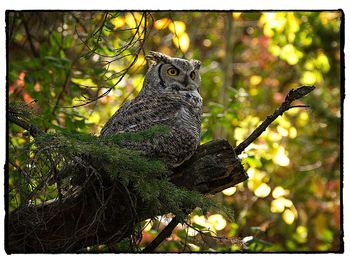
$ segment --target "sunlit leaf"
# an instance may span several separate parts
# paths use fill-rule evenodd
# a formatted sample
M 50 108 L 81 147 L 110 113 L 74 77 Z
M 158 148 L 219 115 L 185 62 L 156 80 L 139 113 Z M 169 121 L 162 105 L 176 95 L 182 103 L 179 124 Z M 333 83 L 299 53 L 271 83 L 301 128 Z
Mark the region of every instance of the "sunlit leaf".
M 280 198 L 276 199 L 271 202 L 271 204 L 270 208 L 271 212 L 276 213 L 281 213 L 283 212 L 285 208 L 285 204 L 284 199 Z
M 206 218 L 202 215 L 200 216 L 196 215 L 192 217 L 192 222 L 193 222 L 203 227 L 206 227 L 207 226 L 206 222 Z
M 166 28 L 171 22 L 171 20 L 167 18 L 164 18 L 160 19 L 154 22 L 154 28 L 157 30 L 161 30 Z
M 131 28 L 135 28 L 140 22 L 142 18 L 142 17 L 141 13 L 137 12 L 133 12 L 131 13 L 127 13 L 127 15 L 125 17 L 125 21 L 127 25 Z
M 275 198 L 275 199 L 280 197 L 285 196 L 289 194 L 289 191 L 284 189 L 282 186 L 279 186 L 275 187 L 272 193 L 273 198 Z
M 232 16 L 234 20 L 238 20 L 240 17 L 242 13 L 240 12 L 232 12 Z
M 316 76 L 316 75 L 314 71 L 305 71 L 305 73 L 304 71 L 300 80 L 302 84 L 307 85 L 313 85 L 315 84 L 317 79 Z
M 77 85 L 90 86 L 97 86 L 97 84 L 93 82 L 93 80 L 89 78 L 84 79 L 80 78 L 73 78 L 70 80 L 74 83 L 79 84 Z
M 297 227 L 296 232 L 293 236 L 294 239 L 300 243 L 305 243 L 307 240 L 308 234 L 308 230 L 306 226 L 302 226 L 302 225 Z
M 287 129 L 286 129 L 281 126 L 277 126 L 277 130 L 280 135 L 285 137 L 288 136 L 289 133 Z
M 294 214 L 291 210 L 287 209 L 283 212 L 282 217 L 285 222 L 285 223 L 290 224 L 292 224 L 293 223 L 295 219 L 295 215 Z
M 319 53 L 316 59 L 316 63 L 319 69 L 320 67 L 321 71 L 326 73 L 327 72 L 330 70 L 330 66 L 328 58 L 324 53 Z
M 299 126 L 303 126 L 307 125 L 309 120 L 309 116 L 307 112 L 303 111 L 301 112 L 300 112 L 297 118 L 297 123 Z
M 181 49 L 184 53 L 185 52 L 188 50 L 190 43 L 190 39 L 187 33 L 184 33 L 179 36 L 174 35 L 173 38 L 173 42 L 177 48 Z
M 236 188 L 235 187 L 231 187 L 229 188 L 228 188 L 222 191 L 222 193 L 226 196 L 231 196 L 236 192 Z
M 285 147 L 280 146 L 277 151 L 277 152 L 273 158 L 273 161 L 277 164 L 281 166 L 288 166 L 290 162 L 289 157 L 288 157 L 284 148 Z
M 214 229 L 219 231 L 224 229 L 226 227 L 227 223 L 227 222 L 223 217 L 221 214 L 215 214 L 208 217 L 208 221 L 214 228 Z
M 262 79 L 262 77 L 258 75 L 252 75 L 250 78 L 250 84 L 253 85 L 257 85 L 261 83 Z
M 293 139 L 297 137 L 297 131 L 295 127 L 290 127 L 289 132 L 289 136 L 292 140 Z
M 187 244 L 191 249 L 191 250 L 196 252 L 199 251 L 200 251 L 200 247 L 192 243 L 187 243 Z
M 178 36 L 182 36 L 185 33 L 186 29 L 186 24 L 182 21 L 175 21 L 169 24 L 169 30 L 174 34 Z
M 265 183 L 260 184 L 254 191 L 254 194 L 258 197 L 262 198 L 266 197 L 270 194 L 271 190 L 270 186 L 269 186 Z
M 110 20 L 110 21 L 114 26 L 114 30 L 115 30 L 121 27 L 125 24 L 125 20 L 124 17 L 119 16 L 117 17 Z
M 296 47 L 291 44 L 286 44 L 288 45 L 283 46 L 280 52 L 280 57 L 285 60 L 291 65 L 294 65 L 298 63 L 300 58 L 303 56 L 303 53 L 296 49 Z

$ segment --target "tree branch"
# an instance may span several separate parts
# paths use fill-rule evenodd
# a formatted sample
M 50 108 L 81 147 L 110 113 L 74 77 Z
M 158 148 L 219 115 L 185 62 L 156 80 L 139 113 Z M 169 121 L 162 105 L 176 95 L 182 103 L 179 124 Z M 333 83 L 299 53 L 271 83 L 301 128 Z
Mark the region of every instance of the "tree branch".
M 282 115 L 283 113 L 291 108 L 299 107 L 301 106 L 291 106 L 292 102 L 305 96 L 315 89 L 315 86 L 302 86 L 294 90 L 295 89 L 290 90 L 286 97 L 284 102 L 276 109 L 274 113 L 266 117 L 266 119 L 252 132 L 250 136 L 237 146 L 234 150 L 237 155 L 241 154 L 245 148 L 261 135 L 266 129 L 277 117 Z
M 44 133 L 43 131 L 36 126 L 26 121 L 21 119 L 10 112 L 8 115 L 8 119 L 13 123 L 28 131 L 33 137 L 37 137 L 36 136 Z
M 177 225 L 180 222 L 175 216 L 170 222 L 159 234 L 153 241 L 144 248 L 142 252 L 147 253 L 153 252 L 165 239 L 171 235 L 173 230 Z
M 39 55 L 36 49 L 35 48 L 30 31 L 29 30 L 28 24 L 27 23 L 27 19 L 26 21 L 25 16 L 26 15 L 22 14 L 22 23 L 24 27 L 27 37 L 27 38 L 29 42 L 30 48 L 34 57 L 38 57 Z

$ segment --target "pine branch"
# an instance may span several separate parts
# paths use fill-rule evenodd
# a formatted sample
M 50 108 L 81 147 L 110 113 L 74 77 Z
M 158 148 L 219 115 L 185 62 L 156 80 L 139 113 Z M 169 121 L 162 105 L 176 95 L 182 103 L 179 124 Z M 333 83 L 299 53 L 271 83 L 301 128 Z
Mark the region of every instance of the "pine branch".
M 241 154 L 245 148 L 259 137 L 266 129 L 277 117 L 282 115 L 283 113 L 292 108 L 299 107 L 307 107 L 305 106 L 291 106 L 292 102 L 305 96 L 315 89 L 315 86 L 302 86 L 294 90 L 295 89 L 290 90 L 286 97 L 284 101 L 274 112 L 274 113 L 266 117 L 266 119 L 252 132 L 250 136 L 246 138 L 243 142 L 238 145 L 234 150 L 237 155 Z
M 10 112 L 8 115 L 8 117 L 9 121 L 17 125 L 26 130 L 34 137 L 38 136 L 39 135 L 44 133 L 43 131 L 33 124 L 30 123 L 16 116 Z

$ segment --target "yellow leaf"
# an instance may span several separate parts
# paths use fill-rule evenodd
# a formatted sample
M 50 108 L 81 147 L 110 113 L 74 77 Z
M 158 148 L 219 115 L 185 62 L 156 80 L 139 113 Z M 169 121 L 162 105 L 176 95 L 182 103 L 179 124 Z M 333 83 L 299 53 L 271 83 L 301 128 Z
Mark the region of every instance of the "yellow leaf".
M 99 124 L 101 118 L 99 113 L 97 112 L 93 112 L 90 116 L 88 120 L 88 124 L 89 123 Z
M 284 188 L 280 186 L 276 186 L 278 187 L 275 187 L 272 193 L 273 198 L 275 198 L 275 199 L 289 194 L 289 191 L 284 189 Z
M 278 125 L 277 130 L 280 135 L 285 137 L 288 136 L 288 130 L 282 127 L 283 126 L 279 126 Z
M 262 77 L 257 75 L 252 75 L 250 78 L 250 84 L 253 85 L 257 85 L 261 83 L 262 79 Z
M 303 55 L 303 53 L 298 50 L 291 44 L 287 44 L 282 48 L 280 53 L 280 57 L 285 60 L 291 65 L 293 65 L 297 64 L 299 60 Z
M 187 244 L 191 249 L 193 251 L 200 251 L 200 247 L 192 243 L 187 243 Z
M 263 182 L 268 182 L 269 178 L 267 177 L 266 173 L 262 171 L 258 171 L 257 169 L 253 168 L 249 168 L 247 172 L 247 173 L 249 177 L 248 183 L 248 187 L 251 191 L 255 191 Z
M 125 23 L 125 21 L 123 17 L 117 17 L 110 20 L 110 21 L 114 26 L 114 30 L 119 28 L 123 26 Z
M 281 49 L 280 46 L 279 46 L 275 44 L 271 44 L 268 50 L 274 55 L 277 56 L 281 55 L 280 54 Z
M 283 212 L 285 208 L 284 202 L 281 198 L 277 198 L 279 199 L 272 200 L 270 208 L 271 212 L 276 213 L 281 213 Z
M 271 189 L 266 183 L 262 183 L 261 185 L 254 190 L 254 193 L 257 197 L 262 198 L 263 198 L 269 195 L 271 191 Z
M 298 226 L 296 230 L 297 240 L 300 243 L 305 243 L 307 241 L 308 231 L 307 227 L 303 226 Z
M 183 33 L 182 35 L 178 37 L 175 34 L 173 37 L 173 42 L 177 48 L 179 48 L 184 52 L 186 52 L 188 50 L 190 43 L 190 39 L 187 33 Z
M 155 20 L 154 27 L 157 30 L 161 30 L 166 28 L 171 22 L 168 18 L 163 18 L 161 19 L 160 19 L 156 21 Z
M 236 192 L 236 188 L 235 187 L 231 187 L 229 188 L 228 188 L 222 191 L 222 193 L 226 196 L 231 196 Z
M 317 57 L 316 62 L 318 66 L 322 71 L 323 72 L 328 72 L 330 70 L 330 66 L 328 58 L 324 53 L 319 53 Z
M 241 16 L 241 12 L 234 12 L 233 11 L 232 16 L 234 20 L 239 20 L 240 16 Z
M 258 89 L 256 88 L 252 88 L 249 90 L 249 94 L 252 96 L 256 96 L 258 93 Z
M 316 74 L 314 72 L 310 71 L 305 71 L 305 73 L 304 71 L 300 80 L 302 84 L 307 85 L 311 85 L 315 84 L 315 83 L 317 79 Z
M 296 137 L 297 135 L 297 131 L 295 127 L 291 127 L 289 130 L 289 137 L 292 139 Z
M 298 116 L 297 120 L 297 124 L 300 126 L 304 126 L 308 123 L 309 117 L 308 113 L 304 111 L 302 111 Z
M 206 220 L 204 216 L 202 214 L 201 216 L 195 215 L 194 217 L 193 215 L 192 222 L 193 222 L 204 227 L 207 227 Z
M 140 22 L 142 18 L 142 15 L 138 12 L 134 12 L 132 13 L 128 13 L 125 17 L 125 21 L 128 25 L 131 28 L 135 28 Z
M 283 115 L 279 117 L 278 117 L 276 121 L 276 122 L 284 128 L 286 129 L 290 128 L 291 124 L 288 118 L 289 117 L 287 117 Z
M 292 224 L 293 223 L 295 219 L 295 215 L 291 210 L 287 209 L 286 209 L 282 215 L 282 217 L 285 222 L 285 223 L 290 224 Z
M 288 166 L 290 162 L 290 161 L 287 155 L 286 154 L 285 150 L 281 145 L 278 149 L 278 150 L 275 156 L 273 157 L 273 161 L 277 164 L 281 166 Z
M 283 31 L 287 22 L 287 20 L 285 12 L 267 12 L 269 13 L 265 13 L 260 17 L 259 22 L 259 24 L 263 26 L 263 30 L 265 35 L 271 37 L 274 35 L 274 30 L 278 31 L 279 32 Z
M 74 83 L 75 83 L 79 85 L 93 87 L 97 87 L 97 84 L 93 82 L 93 80 L 89 78 L 85 79 L 77 78 L 73 78 L 70 80 Z
M 294 208 L 293 203 L 292 201 L 283 197 L 279 197 L 271 202 L 271 204 L 270 208 L 271 212 L 275 213 L 279 213 L 283 212 L 285 208 Z M 295 212 L 296 213 L 292 212 L 296 215 L 298 214 Z
M 211 225 L 212 224 L 215 230 L 222 230 L 226 227 L 227 223 L 225 219 L 224 219 L 222 215 L 218 214 L 214 214 L 214 215 L 209 216 L 208 221 Z
M 275 132 L 271 131 L 268 137 L 268 138 L 270 141 L 274 141 L 275 142 L 274 144 L 278 144 L 280 143 L 275 143 L 277 142 L 281 140 L 282 139 L 281 135 Z
M 169 24 L 169 29 L 170 31 L 178 36 L 180 36 L 185 33 L 186 27 L 185 23 L 181 21 L 174 21 L 174 22 Z

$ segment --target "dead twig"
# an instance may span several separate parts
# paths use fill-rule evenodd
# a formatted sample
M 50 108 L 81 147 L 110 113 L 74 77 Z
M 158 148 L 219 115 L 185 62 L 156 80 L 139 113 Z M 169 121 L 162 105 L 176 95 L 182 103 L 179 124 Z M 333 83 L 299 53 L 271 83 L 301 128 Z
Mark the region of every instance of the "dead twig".
M 301 107 L 308 107 L 306 106 L 291 106 L 292 102 L 305 96 L 315 89 L 315 86 L 302 86 L 298 88 L 290 90 L 286 97 L 284 101 L 274 112 L 274 113 L 266 117 L 266 118 L 248 137 L 234 149 L 234 150 L 237 155 L 241 154 L 246 147 L 259 137 L 274 120 L 279 116 L 280 116 L 286 111 L 292 108 Z
M 166 238 L 170 236 L 173 230 L 177 225 L 180 222 L 175 216 L 170 222 L 158 235 L 151 243 L 144 248 L 142 252 L 149 253 L 149 252 L 153 252 Z

